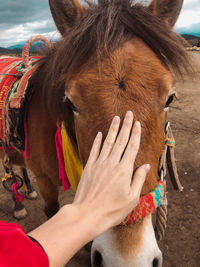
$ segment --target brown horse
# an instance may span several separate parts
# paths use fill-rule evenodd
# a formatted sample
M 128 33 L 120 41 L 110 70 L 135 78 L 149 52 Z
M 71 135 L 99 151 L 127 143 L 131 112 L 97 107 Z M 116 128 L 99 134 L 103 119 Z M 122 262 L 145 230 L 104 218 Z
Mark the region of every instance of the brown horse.
M 58 198 L 58 166 L 55 142 L 56 125 L 58 121 L 63 121 L 71 137 L 78 148 L 83 165 L 85 165 L 94 138 L 98 131 L 102 131 L 105 137 L 113 115 L 118 115 L 122 118 L 127 110 L 133 110 L 135 120 L 140 120 L 142 127 L 142 136 L 140 149 L 136 161 L 135 168 L 144 163 L 151 163 L 151 168 L 141 193 L 146 194 L 154 189 L 157 185 L 157 177 L 158 163 L 164 148 L 166 113 L 174 93 L 174 74 L 182 74 L 184 70 L 189 70 L 189 60 L 179 38 L 172 30 L 181 9 L 183 0 L 153 0 L 149 6 L 142 6 L 134 3 L 130 0 L 98 0 L 98 3 L 89 3 L 81 7 L 77 0 L 49 0 L 51 11 L 57 27 L 62 35 L 62 40 L 55 44 L 38 63 L 37 69 L 31 78 L 28 89 L 32 96 L 26 110 L 28 130 L 30 159 L 24 161 L 22 156 L 10 154 L 13 163 L 23 164 L 32 170 L 36 176 L 40 190 L 45 202 L 45 211 L 48 216 L 53 215 L 59 209 Z M 93 242 L 91 258 L 92 266 L 101 267 L 162 266 L 162 256 L 157 244 L 151 220 L 151 216 L 147 216 L 141 221 L 131 226 L 119 226 L 109 230 Z

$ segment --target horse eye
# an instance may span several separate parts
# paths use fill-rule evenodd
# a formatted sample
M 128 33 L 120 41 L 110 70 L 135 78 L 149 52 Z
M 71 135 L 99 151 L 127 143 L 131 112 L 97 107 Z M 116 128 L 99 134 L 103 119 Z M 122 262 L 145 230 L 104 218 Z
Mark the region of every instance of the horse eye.
M 165 105 L 164 110 L 165 111 L 167 111 L 171 103 L 173 102 L 174 98 L 176 98 L 176 94 L 174 91 L 168 98 Z
M 70 99 L 66 97 L 65 99 L 65 103 L 70 106 L 70 107 L 74 113 L 78 113 L 78 110 L 75 106 L 71 101 Z

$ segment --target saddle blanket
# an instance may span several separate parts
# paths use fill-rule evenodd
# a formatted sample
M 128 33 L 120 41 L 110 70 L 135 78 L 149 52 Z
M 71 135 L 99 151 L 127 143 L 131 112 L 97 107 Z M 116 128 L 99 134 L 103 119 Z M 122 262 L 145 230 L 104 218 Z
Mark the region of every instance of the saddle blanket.
M 25 97 L 26 99 L 28 80 L 35 69 L 30 63 L 30 68 L 25 69 L 22 59 L 17 57 L 2 56 L 0 59 L 0 139 L 4 141 L 9 148 L 11 143 L 19 149 L 25 151 L 26 136 L 25 131 L 26 131 L 25 110 Z M 32 62 L 40 58 L 38 55 L 34 57 L 30 57 L 28 61 Z

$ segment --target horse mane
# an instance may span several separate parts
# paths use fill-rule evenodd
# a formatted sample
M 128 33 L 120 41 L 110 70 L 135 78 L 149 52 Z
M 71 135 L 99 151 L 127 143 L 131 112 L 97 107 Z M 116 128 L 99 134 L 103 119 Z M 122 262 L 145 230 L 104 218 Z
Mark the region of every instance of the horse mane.
M 58 43 L 54 44 L 52 48 L 46 52 L 46 55 L 40 60 L 37 74 L 44 82 L 44 87 L 48 87 L 48 91 L 53 90 L 51 93 L 53 103 L 55 103 L 55 96 L 58 100 L 55 111 L 61 104 L 60 96 L 64 96 L 65 85 L 67 76 L 78 72 L 82 66 L 92 60 L 100 63 L 102 59 L 107 56 L 113 51 L 127 41 L 135 37 L 142 39 L 157 56 L 166 67 L 180 74 L 191 71 L 191 63 L 187 52 L 182 43 L 183 42 L 179 35 L 174 32 L 170 27 L 151 12 L 149 8 L 130 0 L 98 0 L 97 3 L 92 3 L 86 0 L 87 6 L 84 7 L 84 14 L 81 18 L 65 35 Z

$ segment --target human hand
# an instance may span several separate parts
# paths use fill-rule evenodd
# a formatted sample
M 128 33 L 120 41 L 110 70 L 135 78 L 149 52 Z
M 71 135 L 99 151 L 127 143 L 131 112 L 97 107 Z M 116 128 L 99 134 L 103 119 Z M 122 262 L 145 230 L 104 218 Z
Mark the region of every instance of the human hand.
M 133 114 L 129 111 L 126 115 L 121 129 L 118 135 L 120 123 L 120 118 L 116 116 L 113 120 L 102 148 L 100 152 L 102 140 L 102 133 L 98 134 L 94 141 L 87 164 L 84 169 L 73 204 L 65 205 L 51 219 L 32 231 L 29 235 L 36 239 L 44 248 L 49 258 L 50 266 L 64 266 L 69 260 L 81 247 L 101 234 L 110 228 L 121 223 L 126 216 L 135 208 L 139 201 L 140 193 L 147 173 L 150 167 L 149 165 L 143 165 L 137 169 L 133 177 L 134 164 L 138 151 L 140 143 L 141 129 L 140 123 L 136 121 L 132 130 L 133 118 Z
M 84 169 L 75 197 L 73 204 L 79 207 L 84 216 L 89 216 L 94 223 L 98 223 L 98 231 L 97 235 L 100 234 L 109 228 L 122 222 L 127 215 L 135 208 L 139 201 L 140 193 L 147 174 L 150 168 L 150 164 L 145 164 L 138 168 L 133 177 L 134 164 L 138 151 L 140 143 L 141 131 L 141 126 L 139 122 L 135 122 L 132 130 L 133 120 L 133 115 L 131 111 L 128 111 L 123 122 L 122 128 L 118 134 L 120 123 L 120 118 L 116 115 L 112 122 L 101 151 L 100 150 L 102 139 L 102 133 L 99 132 L 94 141 L 89 157 L 88 161 Z

